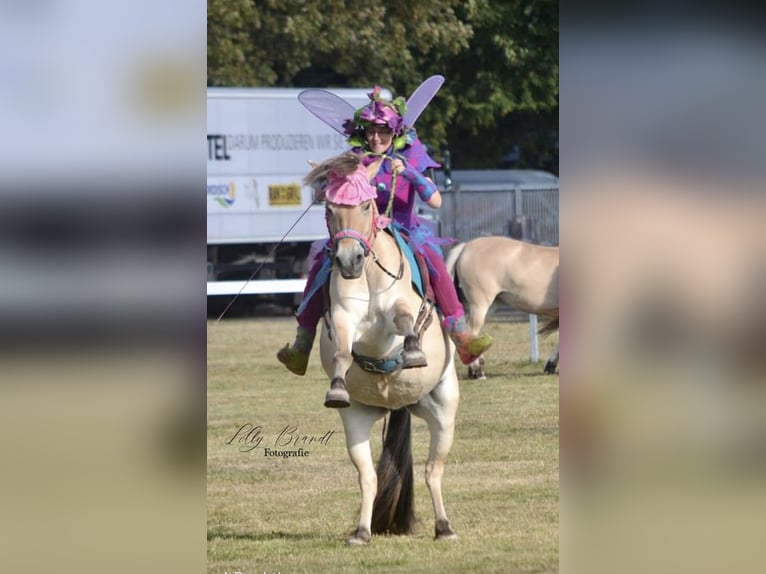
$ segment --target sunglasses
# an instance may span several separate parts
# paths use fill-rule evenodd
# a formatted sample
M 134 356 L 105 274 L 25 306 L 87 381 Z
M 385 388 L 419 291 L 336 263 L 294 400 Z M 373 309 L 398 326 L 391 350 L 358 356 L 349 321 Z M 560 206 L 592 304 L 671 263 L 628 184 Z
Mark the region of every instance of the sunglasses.
M 394 132 L 391 128 L 380 126 L 382 127 L 372 127 L 365 129 L 365 135 L 370 136 L 376 134 L 382 136 L 390 135 Z

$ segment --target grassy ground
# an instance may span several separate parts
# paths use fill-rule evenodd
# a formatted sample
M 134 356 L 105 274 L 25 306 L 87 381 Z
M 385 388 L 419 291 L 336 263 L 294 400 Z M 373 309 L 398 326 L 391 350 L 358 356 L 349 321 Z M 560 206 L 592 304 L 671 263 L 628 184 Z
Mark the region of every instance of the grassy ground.
M 455 440 L 445 472 L 443 489 L 448 516 L 459 539 L 450 543 L 433 541 L 433 510 L 423 476 L 429 435 L 424 421 L 413 416 L 413 452 L 416 470 L 415 510 L 420 522 L 413 536 L 375 536 L 367 547 L 346 547 L 345 538 L 355 528 L 360 500 L 356 472 L 347 455 L 339 415 L 321 405 L 328 383 L 314 352 L 306 377 L 290 375 L 276 360 L 275 351 L 293 337 L 294 321 L 290 318 L 211 321 L 208 332 L 208 572 L 231 573 L 417 572 L 459 573 L 472 572 L 557 572 L 558 564 L 558 376 L 541 375 L 544 362 L 530 364 L 527 323 L 489 323 L 485 328 L 497 341 L 487 356 L 487 380 L 468 381 L 461 365 L 461 396 Z M 293 435 L 330 438 L 306 447 L 309 457 L 281 459 L 264 456 L 264 446 L 271 446 L 285 427 L 298 427 Z M 250 444 L 231 439 L 245 424 L 260 428 L 261 445 L 245 453 L 258 441 L 253 433 Z M 556 343 L 555 337 L 541 340 L 540 356 L 544 359 Z M 376 458 L 380 448 L 380 423 L 373 428 L 373 451 Z

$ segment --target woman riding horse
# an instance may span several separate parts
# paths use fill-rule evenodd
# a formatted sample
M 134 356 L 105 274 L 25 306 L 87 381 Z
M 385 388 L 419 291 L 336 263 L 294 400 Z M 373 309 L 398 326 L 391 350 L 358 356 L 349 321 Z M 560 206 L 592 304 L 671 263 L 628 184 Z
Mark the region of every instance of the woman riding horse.
M 442 317 L 442 325 L 455 344 L 461 361 L 468 365 L 491 346 L 492 339 L 490 335 L 474 336 L 467 324 L 464 311 L 438 245 L 445 242 L 436 238 L 426 224 L 414 214 L 415 194 L 432 207 L 437 208 L 441 206 L 441 195 L 434 183 L 422 174 L 427 168 L 440 166 L 428 154 L 416 135 L 414 128 L 405 126 L 403 119 L 405 103 L 401 97 L 389 102 L 380 96 L 380 88 L 376 87 L 368 96 L 372 102 L 354 112 L 354 117 L 344 124 L 353 153 L 359 155 L 377 192 L 376 202 L 379 212 L 392 218 L 394 226 L 409 238 L 411 245 L 426 261 L 436 305 Z M 324 304 L 319 288 L 327 277 L 317 277 L 322 269 L 328 270 L 329 266 L 324 260 L 325 256 L 318 256 L 312 265 L 302 303 L 297 314 L 298 327 L 295 342 L 278 351 L 277 358 L 292 372 L 299 375 L 305 374 L 318 323 L 322 315 Z

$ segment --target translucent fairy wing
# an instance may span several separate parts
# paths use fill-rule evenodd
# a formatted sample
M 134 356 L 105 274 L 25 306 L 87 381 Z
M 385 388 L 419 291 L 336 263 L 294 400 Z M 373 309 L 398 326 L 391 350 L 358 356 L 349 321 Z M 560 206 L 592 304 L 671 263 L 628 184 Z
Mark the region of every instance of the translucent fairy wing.
M 440 75 L 435 75 L 426 79 L 413 93 L 407 101 L 407 110 L 404 115 L 404 126 L 412 126 L 422 113 L 445 81 L 444 77 Z
M 339 96 L 323 89 L 308 89 L 301 92 L 298 96 L 300 103 L 319 119 L 339 133 L 346 136 L 343 125 L 346 120 L 352 119 L 355 111 L 354 107 L 348 102 Z

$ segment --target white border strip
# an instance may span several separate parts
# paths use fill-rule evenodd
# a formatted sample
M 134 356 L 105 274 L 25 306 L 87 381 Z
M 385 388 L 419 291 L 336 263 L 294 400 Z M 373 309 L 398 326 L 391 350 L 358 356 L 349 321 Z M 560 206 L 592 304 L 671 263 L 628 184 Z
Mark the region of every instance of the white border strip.
M 279 279 L 277 280 L 256 280 L 247 282 L 243 281 L 221 281 L 207 282 L 207 295 L 235 295 L 239 294 L 246 295 L 280 294 L 285 293 L 302 293 L 306 285 L 306 279 Z

